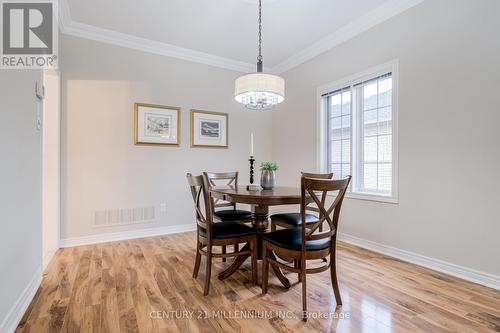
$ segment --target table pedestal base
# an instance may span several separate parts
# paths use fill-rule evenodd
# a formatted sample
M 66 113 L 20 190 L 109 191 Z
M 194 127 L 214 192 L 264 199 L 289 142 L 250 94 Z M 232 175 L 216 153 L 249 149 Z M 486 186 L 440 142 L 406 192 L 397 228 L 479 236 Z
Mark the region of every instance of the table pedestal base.
M 267 231 L 269 222 L 268 221 L 269 208 L 265 205 L 252 205 L 252 216 L 253 220 L 252 225 L 257 230 L 258 258 L 260 261 L 262 258 L 262 235 Z M 236 272 L 246 259 L 250 257 L 249 255 L 243 256 L 236 257 L 235 261 L 225 270 L 218 275 L 218 279 L 222 280 L 230 276 L 235 272 Z M 284 275 L 281 268 L 270 265 L 276 275 L 280 281 L 286 288 L 290 288 L 290 282 Z M 250 250 L 250 244 L 246 244 L 240 251 L 245 251 Z M 271 257 L 276 260 L 274 253 L 271 253 Z

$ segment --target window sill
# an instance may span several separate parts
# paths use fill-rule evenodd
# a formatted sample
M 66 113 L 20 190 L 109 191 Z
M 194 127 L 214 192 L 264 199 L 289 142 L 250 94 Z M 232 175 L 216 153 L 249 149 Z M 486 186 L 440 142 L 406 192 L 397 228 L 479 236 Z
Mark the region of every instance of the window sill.
M 372 201 L 386 203 L 394 204 L 398 204 L 398 199 L 397 197 L 387 196 L 378 195 L 366 193 L 355 193 L 349 192 L 345 194 L 345 198 L 361 200 Z

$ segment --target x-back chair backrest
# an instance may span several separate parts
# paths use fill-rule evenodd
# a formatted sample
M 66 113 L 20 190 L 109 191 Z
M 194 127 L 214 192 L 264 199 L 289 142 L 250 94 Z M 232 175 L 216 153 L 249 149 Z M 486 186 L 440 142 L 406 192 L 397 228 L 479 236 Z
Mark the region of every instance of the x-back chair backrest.
M 304 250 L 305 241 L 323 239 L 329 237 L 334 240 L 336 236 L 341 206 L 351 178 L 351 176 L 341 180 L 311 178 L 303 176 L 301 179 L 301 193 L 302 197 L 301 201 L 302 231 L 302 246 Z M 318 210 L 319 216 L 319 221 L 306 227 L 305 218 L 306 206 L 312 202 Z M 338 191 L 338 192 L 333 202 L 327 207 L 326 203 L 327 193 Z M 325 221 L 329 226 L 329 230 L 316 232 Z M 309 196 L 312 201 L 306 200 Z
M 206 229 L 207 237 L 209 240 L 211 237 L 211 228 L 213 220 L 213 215 L 212 202 L 210 198 L 208 180 L 204 175 L 194 176 L 189 173 L 186 175 L 190 188 L 194 203 L 196 215 L 196 219 L 198 228 Z
M 236 188 L 238 185 L 238 172 L 212 173 L 214 172 L 204 172 L 204 174 L 207 178 L 209 183 L 209 187 L 216 186 L 231 186 Z M 236 209 L 236 204 L 225 201 L 215 198 L 213 200 L 213 208 L 228 207 L 233 207 L 233 209 Z M 222 184 L 219 184 L 215 181 L 227 181 Z
M 320 179 L 332 179 L 333 177 L 333 173 L 313 173 L 303 172 L 301 173 L 302 177 Z M 314 212 L 320 214 L 320 212 L 314 201 L 306 205 L 306 211 L 309 211 Z M 325 202 L 328 193 L 327 191 L 323 191 L 321 198 L 321 202 Z

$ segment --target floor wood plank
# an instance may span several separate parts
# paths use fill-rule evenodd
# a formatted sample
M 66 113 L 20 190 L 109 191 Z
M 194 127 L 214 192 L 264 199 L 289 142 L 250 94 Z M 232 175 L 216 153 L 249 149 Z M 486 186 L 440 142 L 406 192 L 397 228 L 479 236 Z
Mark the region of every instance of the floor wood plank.
M 46 269 L 42 283 L 15 332 L 159 332 L 378 332 L 500 332 L 500 291 L 488 288 L 343 243 L 338 246 L 338 275 L 344 306 L 336 306 L 328 272 L 308 276 L 308 307 L 313 316 L 326 316 L 327 318 L 311 318 L 306 324 L 300 320 L 301 300 L 301 286 L 295 274 L 287 274 L 293 286 L 287 291 L 271 273 L 268 294 L 262 297 L 260 287 L 250 284 L 250 262 L 245 263 L 239 271 L 224 281 L 219 281 L 215 275 L 229 265 L 215 258 L 209 297 L 203 297 L 204 259 L 197 279 L 191 278 L 194 262 L 195 232 L 61 249 Z

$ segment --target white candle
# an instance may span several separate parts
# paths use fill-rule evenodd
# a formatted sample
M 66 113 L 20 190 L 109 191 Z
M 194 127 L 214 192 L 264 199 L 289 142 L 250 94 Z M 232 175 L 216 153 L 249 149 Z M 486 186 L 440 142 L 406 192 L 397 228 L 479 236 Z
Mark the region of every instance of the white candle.
M 254 136 L 252 131 L 251 136 L 251 149 L 250 156 L 254 156 Z

